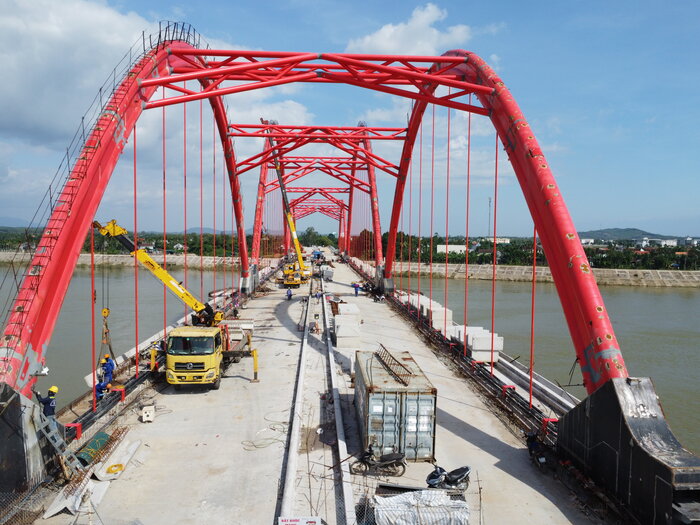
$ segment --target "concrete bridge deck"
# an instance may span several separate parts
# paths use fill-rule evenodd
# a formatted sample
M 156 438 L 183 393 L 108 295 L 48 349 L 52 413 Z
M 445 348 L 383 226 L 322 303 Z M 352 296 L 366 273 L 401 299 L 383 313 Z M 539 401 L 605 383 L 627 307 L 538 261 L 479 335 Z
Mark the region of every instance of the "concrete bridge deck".
M 256 319 L 254 345 L 260 352 L 260 383 L 252 383 L 252 361 L 249 357 L 229 367 L 218 392 L 189 387 L 178 391 L 161 384 L 145 393 L 157 407 L 154 423 L 140 423 L 136 409 L 127 412 L 119 424 L 131 427 L 126 439 L 142 441 L 142 446 L 119 478 L 112 482 L 96 512 L 103 523 L 111 525 L 154 524 L 272 524 L 279 504 L 288 427 L 302 334 L 298 329 L 305 289 L 297 291 L 292 301 L 286 301 L 282 290 L 269 285 L 270 292 L 250 301 L 241 317 Z M 380 342 L 390 350 L 408 350 L 438 390 L 436 459 L 447 470 L 470 464 L 473 479 L 466 497 L 471 509 L 470 523 L 513 523 L 584 524 L 595 523 L 582 512 L 576 500 L 563 485 L 532 467 L 522 440 L 509 430 L 467 383 L 431 352 L 406 322 L 387 305 L 354 293 L 350 283 L 358 278 L 347 265 L 336 264 L 334 282 L 326 283 L 327 290 L 360 307 L 362 320 L 362 350 L 375 350 Z M 307 350 L 305 382 L 301 399 L 300 437 L 295 484 L 294 513 L 299 516 L 319 516 L 328 524 L 344 523 L 336 505 L 340 489 L 332 467 L 337 461 L 332 403 L 328 394 L 325 343 L 320 335 L 310 334 Z M 350 370 L 351 352 L 335 351 L 349 453 L 360 453 L 352 396 Z M 384 480 L 422 487 L 432 465 L 411 462 L 404 477 Z M 372 476 L 352 476 L 355 502 L 364 494 L 372 494 L 378 478 Z M 75 516 L 61 514 L 40 523 L 61 525 L 75 522 Z M 309 319 L 321 310 L 312 298 Z M 88 516 L 81 516 L 78 523 L 88 523 Z

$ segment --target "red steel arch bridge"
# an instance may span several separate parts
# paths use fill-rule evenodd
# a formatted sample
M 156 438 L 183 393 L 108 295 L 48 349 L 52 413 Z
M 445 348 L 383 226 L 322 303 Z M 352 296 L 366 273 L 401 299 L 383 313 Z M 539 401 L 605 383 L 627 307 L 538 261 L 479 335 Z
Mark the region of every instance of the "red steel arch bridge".
M 412 251 L 403 241 L 411 228 L 422 220 L 424 231 L 435 232 L 435 201 L 415 181 L 430 173 L 432 193 L 436 176 L 435 153 L 443 155 L 436 178 L 446 187 L 446 202 L 436 205 L 463 209 L 469 238 L 469 179 L 466 196 L 454 194 L 458 178 L 469 177 L 469 167 L 451 165 L 450 149 L 458 146 L 451 139 L 458 121 L 469 146 L 472 117 L 491 124 L 495 143 L 493 213 L 494 261 L 496 257 L 499 151 L 504 151 L 516 178 L 553 277 L 587 392 L 593 394 L 610 382 L 629 377 L 607 311 L 556 180 L 530 125 L 499 75 L 479 55 L 463 50 L 450 50 L 439 56 L 410 56 L 213 49 L 202 46 L 198 35 L 188 25 L 168 24 L 154 37 L 142 40 L 109 92 L 104 93 L 91 122 L 84 122 L 74 147 L 65 158 L 61 188 L 50 197 L 50 212 L 7 317 L 0 354 L 0 379 L 6 390 L 30 398 L 36 371 L 43 366 L 51 335 L 78 258 L 117 165 L 129 144 L 133 144 L 134 196 L 136 200 L 137 144 L 145 130 L 136 131 L 141 117 L 161 110 L 164 150 L 166 133 L 193 133 L 200 147 L 189 155 L 202 158 L 202 136 L 214 137 L 224 184 L 213 186 L 211 197 L 221 203 L 224 220 L 228 212 L 230 230 L 218 234 L 234 243 L 241 280 L 236 284 L 242 293 L 252 293 L 264 258 L 289 252 L 290 238 L 283 220 L 277 171 L 283 176 L 295 220 L 321 213 L 337 224 L 338 247 L 342 253 L 372 262 L 376 284 L 388 294 L 397 290 L 396 267 Z M 243 93 L 300 83 L 317 85 L 331 91 L 339 84 L 410 101 L 405 127 L 378 127 L 365 122 L 318 126 L 274 121 L 275 115 L 260 115 L 256 122 L 238 122 L 235 97 Z M 178 119 L 179 131 L 169 128 L 164 114 L 174 107 L 195 107 L 195 117 Z M 435 109 L 446 115 L 447 125 L 436 134 Z M 201 130 L 202 108 L 206 108 L 213 128 Z M 255 191 L 248 194 L 241 189 L 244 180 L 257 180 Z M 251 224 L 245 224 L 244 204 L 255 212 Z M 258 146 L 257 151 L 239 148 L 246 140 Z M 446 238 L 450 227 L 448 212 L 444 212 Z M 163 200 L 166 186 L 165 159 L 163 163 Z M 182 211 L 187 229 L 187 199 Z M 167 184 L 176 184 L 172 175 Z

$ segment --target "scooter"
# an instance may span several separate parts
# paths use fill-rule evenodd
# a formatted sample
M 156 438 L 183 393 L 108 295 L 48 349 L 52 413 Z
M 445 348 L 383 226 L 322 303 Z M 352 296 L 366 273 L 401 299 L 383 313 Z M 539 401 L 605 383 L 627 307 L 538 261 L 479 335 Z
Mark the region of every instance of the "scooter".
M 526 433 L 526 444 L 530 458 L 534 465 L 543 471 L 547 468 L 547 459 L 545 453 L 545 448 L 539 439 L 537 431 L 531 431 Z
M 469 485 L 469 478 L 471 470 L 470 466 L 464 466 L 448 472 L 444 469 L 436 464 L 434 464 L 435 468 L 426 478 L 426 482 L 429 488 L 456 490 L 466 491 Z
M 372 444 L 370 444 L 368 448 L 359 459 L 350 464 L 349 467 L 351 473 L 364 475 L 367 473 L 374 473 L 400 477 L 405 473 L 407 463 L 405 459 L 405 454 L 401 453 L 391 453 L 382 455 L 377 459 L 375 457 Z

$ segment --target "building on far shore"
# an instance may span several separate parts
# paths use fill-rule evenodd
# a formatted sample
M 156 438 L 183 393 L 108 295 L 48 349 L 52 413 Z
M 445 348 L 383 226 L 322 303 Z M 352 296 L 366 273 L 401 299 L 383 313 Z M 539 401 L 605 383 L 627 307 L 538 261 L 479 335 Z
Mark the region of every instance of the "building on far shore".
M 643 237 L 640 244 L 641 247 L 644 248 L 651 246 L 670 247 L 674 247 L 678 246 L 678 239 L 656 239 L 645 237 Z

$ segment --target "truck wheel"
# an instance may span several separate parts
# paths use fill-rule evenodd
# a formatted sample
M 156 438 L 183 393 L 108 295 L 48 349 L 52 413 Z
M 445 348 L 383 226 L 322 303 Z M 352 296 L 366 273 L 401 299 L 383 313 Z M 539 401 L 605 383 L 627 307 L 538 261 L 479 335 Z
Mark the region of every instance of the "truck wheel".
M 217 390 L 220 388 L 221 380 L 221 373 L 220 373 L 215 382 L 211 384 L 211 389 L 213 390 Z

